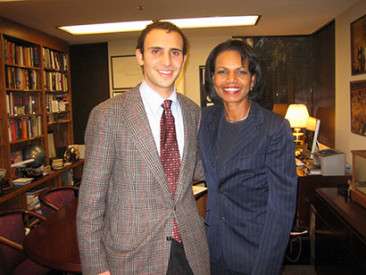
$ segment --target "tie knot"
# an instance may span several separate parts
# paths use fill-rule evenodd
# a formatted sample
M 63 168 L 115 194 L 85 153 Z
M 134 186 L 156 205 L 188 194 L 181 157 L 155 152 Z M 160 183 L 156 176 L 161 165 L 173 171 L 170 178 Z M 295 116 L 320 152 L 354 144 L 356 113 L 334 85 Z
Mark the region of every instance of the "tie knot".
M 166 110 L 170 110 L 171 105 L 172 101 L 170 100 L 165 100 L 161 106 Z

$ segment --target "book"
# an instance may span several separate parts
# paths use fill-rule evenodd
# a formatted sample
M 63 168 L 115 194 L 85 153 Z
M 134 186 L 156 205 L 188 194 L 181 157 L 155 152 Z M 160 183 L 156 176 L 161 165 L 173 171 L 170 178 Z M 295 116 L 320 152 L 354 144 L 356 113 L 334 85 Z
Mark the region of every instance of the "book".
M 18 185 L 24 185 L 28 184 L 32 182 L 34 178 L 18 178 L 13 180 L 13 184 Z

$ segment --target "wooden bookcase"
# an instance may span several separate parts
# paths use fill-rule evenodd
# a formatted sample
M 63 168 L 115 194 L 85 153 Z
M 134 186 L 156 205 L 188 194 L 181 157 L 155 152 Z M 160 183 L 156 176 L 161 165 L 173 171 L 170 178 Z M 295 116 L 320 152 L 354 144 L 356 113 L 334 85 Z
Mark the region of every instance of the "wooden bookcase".
M 63 152 L 69 144 L 73 144 L 73 130 L 71 88 L 69 50 L 69 46 L 67 42 L 38 31 L 0 17 L 0 157 L 0 168 L 5 168 L 7 172 L 5 178 L 9 186 L 3 186 L 3 193 L 0 197 L 1 202 L 5 192 L 8 197 L 15 189 L 18 195 L 23 193 L 13 184 L 14 170 L 11 166 L 12 159 L 16 154 L 20 155 L 28 145 L 41 145 L 46 152 L 46 159 L 43 165 L 50 165 L 50 159 L 55 156 L 55 152 Z M 61 176 L 54 172 L 51 181 L 55 185 L 61 184 L 59 180 L 53 178 Z M 32 182 L 32 186 L 37 186 L 37 182 Z M 54 138 L 50 140 L 50 132 Z M 43 184 L 43 179 L 38 181 Z M 24 191 L 28 189 L 25 186 Z

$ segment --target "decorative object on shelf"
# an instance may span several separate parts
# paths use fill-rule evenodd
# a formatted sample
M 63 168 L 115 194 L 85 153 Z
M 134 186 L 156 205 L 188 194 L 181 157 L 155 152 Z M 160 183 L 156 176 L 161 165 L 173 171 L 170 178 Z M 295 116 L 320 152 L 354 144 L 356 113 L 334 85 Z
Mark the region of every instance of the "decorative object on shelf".
M 5 177 L 6 173 L 7 170 L 3 168 L 0 168 L 0 194 L 2 194 L 2 179 Z
M 290 104 L 287 110 L 285 117 L 290 123 L 290 127 L 295 129 L 293 133 L 294 137 L 295 144 L 300 146 L 302 141 L 300 137 L 304 134 L 301 130 L 301 129 L 306 127 L 309 115 L 307 108 L 305 104 Z
M 7 170 L 3 168 L 0 168 L 0 181 L 5 177 L 6 173 Z
M 77 145 L 70 145 L 66 151 L 65 150 L 64 156 L 64 160 L 67 162 L 73 162 L 79 159 L 80 155 L 79 150 Z
M 46 159 L 46 153 L 43 147 L 39 145 L 29 145 L 31 146 L 27 146 L 23 151 L 23 159 L 26 160 L 30 159 L 34 159 L 34 161 L 27 164 L 27 166 L 34 168 L 37 168 L 43 165 Z

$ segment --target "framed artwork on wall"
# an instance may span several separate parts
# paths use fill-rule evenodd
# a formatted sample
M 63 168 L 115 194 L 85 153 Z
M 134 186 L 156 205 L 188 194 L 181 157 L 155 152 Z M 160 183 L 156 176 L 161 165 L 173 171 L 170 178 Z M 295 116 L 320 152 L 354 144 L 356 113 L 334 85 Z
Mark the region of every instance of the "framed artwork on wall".
M 134 87 L 141 82 L 143 78 L 142 71 L 136 59 L 136 55 L 124 55 L 122 56 L 111 56 L 111 61 L 112 83 L 112 90 L 125 90 L 129 87 Z
M 126 92 L 131 89 L 133 88 L 127 88 L 123 90 L 121 90 L 113 91 L 112 96 L 114 97 L 121 94 Z
M 354 75 L 366 73 L 366 66 L 365 62 L 366 56 L 366 15 L 365 15 L 351 23 L 351 61 L 352 75 Z
M 350 90 L 351 96 L 350 100 L 351 104 L 351 132 L 357 134 L 361 135 L 366 136 L 366 79 L 361 81 L 356 81 L 350 82 Z

